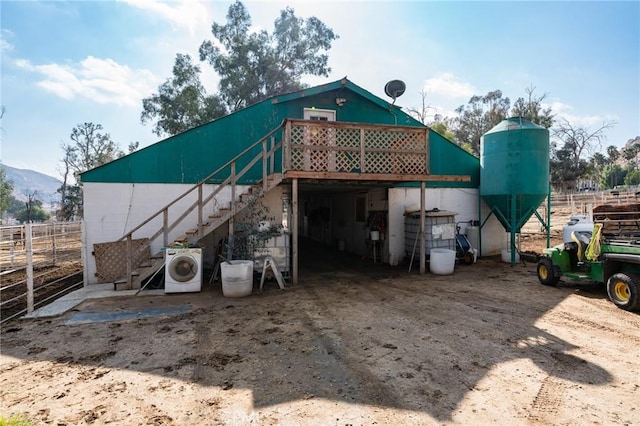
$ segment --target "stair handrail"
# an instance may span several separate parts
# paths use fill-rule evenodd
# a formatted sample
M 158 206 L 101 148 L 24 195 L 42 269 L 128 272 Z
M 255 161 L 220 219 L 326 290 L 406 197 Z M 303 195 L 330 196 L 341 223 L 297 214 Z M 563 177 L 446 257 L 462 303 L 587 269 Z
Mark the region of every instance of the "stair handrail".
M 166 205 L 137 226 L 132 229 L 116 241 L 119 242 L 126 241 L 126 280 L 128 289 L 132 287 L 133 261 L 134 257 L 149 247 L 161 234 L 165 234 L 164 245 L 168 244 L 167 237 L 169 232 L 189 214 L 198 205 L 200 209 L 198 215 L 198 227 L 201 231 L 202 225 L 201 210 L 203 205 L 202 198 L 202 188 L 209 180 L 228 167 L 232 170 L 230 176 L 223 180 L 220 186 L 232 185 L 232 197 L 235 197 L 235 187 L 237 180 L 241 177 L 262 157 L 263 163 L 263 182 L 268 178 L 265 174 L 267 169 L 266 162 L 268 157 L 273 156 L 278 149 L 282 149 L 283 145 L 282 140 L 278 143 L 273 143 L 275 133 L 282 129 L 287 120 L 285 119 L 276 127 L 221 166 Z M 162 224 L 156 233 L 133 252 L 133 234 L 156 218 L 163 215 Z M 169 227 L 169 208 L 194 191 L 198 190 L 198 199 L 175 221 Z M 260 152 L 242 169 L 241 173 L 236 174 L 235 167 L 237 161 L 260 144 L 263 146 Z M 265 145 L 270 137 L 273 145 L 268 151 Z M 232 211 L 235 211 L 235 199 L 231 200 Z M 212 197 L 207 197 L 208 204 Z M 271 161 L 272 169 L 274 166 L 273 161 Z M 219 187 L 216 192 L 220 191 Z
M 119 242 L 131 237 L 134 233 L 153 220 L 162 214 L 172 206 L 198 188 L 226 168 L 230 166 L 250 151 L 262 143 L 268 138 L 272 136 L 283 127 L 287 120 L 285 119 L 280 124 L 254 143 L 246 148 L 234 157 L 187 190 L 172 201 L 160 209 L 154 214 L 122 236 L 121 238 L 117 240 Z M 230 179 L 226 178 L 223 182 L 225 182 Z M 261 151 L 261 156 L 265 151 Z M 263 179 L 267 178 L 263 175 Z

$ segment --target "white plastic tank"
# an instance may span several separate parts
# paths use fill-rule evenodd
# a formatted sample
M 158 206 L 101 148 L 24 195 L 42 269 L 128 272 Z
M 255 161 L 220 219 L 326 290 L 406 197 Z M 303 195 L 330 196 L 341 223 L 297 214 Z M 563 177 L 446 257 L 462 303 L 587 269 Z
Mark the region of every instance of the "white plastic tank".
M 581 231 L 592 232 L 594 225 L 587 215 L 572 215 L 569 222 L 563 226 L 563 243 L 567 243 L 572 242 L 571 236 L 572 232 L 577 231 Z

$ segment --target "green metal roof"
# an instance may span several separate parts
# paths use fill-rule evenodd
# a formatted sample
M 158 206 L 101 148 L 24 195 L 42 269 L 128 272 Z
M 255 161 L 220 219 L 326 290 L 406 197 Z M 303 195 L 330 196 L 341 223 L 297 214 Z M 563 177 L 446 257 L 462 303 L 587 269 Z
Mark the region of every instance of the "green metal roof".
M 249 146 L 280 125 L 285 118 L 303 119 L 305 108 L 331 109 L 336 111 L 336 121 L 343 122 L 413 126 L 425 126 L 399 108 L 361 88 L 344 77 L 333 82 L 270 98 L 211 122 L 170 137 L 116 160 L 81 174 L 81 182 L 158 183 L 174 183 L 195 184 Z M 479 168 L 478 160 L 438 134 L 431 131 L 431 151 L 431 174 L 467 174 Z M 472 176 L 473 183 L 434 182 L 432 186 L 451 186 L 478 187 L 477 183 Z M 346 99 L 344 105 L 337 107 L 335 100 L 338 96 Z M 255 183 L 249 175 L 247 183 Z

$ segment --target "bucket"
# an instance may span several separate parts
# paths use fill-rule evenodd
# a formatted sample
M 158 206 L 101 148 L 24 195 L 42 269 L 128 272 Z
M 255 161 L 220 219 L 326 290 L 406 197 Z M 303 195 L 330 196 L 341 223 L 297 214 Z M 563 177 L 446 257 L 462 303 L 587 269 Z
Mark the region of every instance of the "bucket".
M 233 260 L 221 263 L 221 276 L 223 297 L 244 297 L 249 295 L 252 293 L 253 285 L 253 261 L 247 260 Z
M 371 231 L 370 233 L 370 237 L 371 241 L 379 241 L 380 239 L 380 232 L 378 231 Z
M 510 248 L 505 248 L 507 249 L 502 249 L 501 254 L 502 262 L 509 263 L 511 263 L 511 252 Z M 518 252 L 516 252 L 515 255 L 515 263 L 519 263 L 520 259 L 520 257 Z
M 440 275 L 448 275 L 453 273 L 454 271 L 456 253 L 454 250 L 439 248 L 432 248 L 430 252 L 430 271 L 435 274 Z

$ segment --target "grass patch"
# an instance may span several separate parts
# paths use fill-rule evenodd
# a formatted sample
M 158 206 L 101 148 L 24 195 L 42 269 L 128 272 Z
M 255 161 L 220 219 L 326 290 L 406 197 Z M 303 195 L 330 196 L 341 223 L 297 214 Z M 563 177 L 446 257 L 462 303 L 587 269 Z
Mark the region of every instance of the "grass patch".
M 8 417 L 0 416 L 0 426 L 33 426 L 33 423 L 27 418 L 22 415 L 15 414 Z

